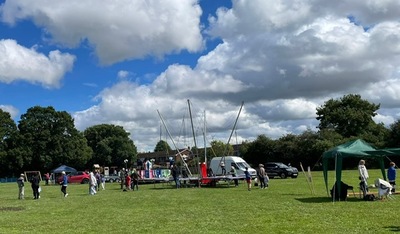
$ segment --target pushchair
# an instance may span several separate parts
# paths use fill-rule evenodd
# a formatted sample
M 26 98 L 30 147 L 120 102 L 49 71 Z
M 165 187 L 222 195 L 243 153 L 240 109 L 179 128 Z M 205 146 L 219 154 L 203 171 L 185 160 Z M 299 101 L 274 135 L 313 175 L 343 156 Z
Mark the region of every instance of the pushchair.
M 392 191 L 391 193 L 393 187 L 392 186 L 390 183 L 384 180 L 378 178 L 378 179 L 375 180 L 375 185 L 377 189 L 378 187 L 378 197 L 379 199 L 388 198 L 393 199 L 392 195 Z

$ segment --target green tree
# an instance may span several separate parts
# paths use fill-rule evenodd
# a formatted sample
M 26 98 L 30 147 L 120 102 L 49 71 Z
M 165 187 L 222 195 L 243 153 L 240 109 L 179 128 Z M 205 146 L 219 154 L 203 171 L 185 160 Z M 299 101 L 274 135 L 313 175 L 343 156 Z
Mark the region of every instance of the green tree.
M 400 147 L 400 120 L 397 120 L 389 126 L 389 131 L 387 139 L 387 147 Z
M 171 149 L 167 142 L 163 140 L 160 140 L 157 144 L 154 149 L 154 152 L 171 152 Z
M 264 163 L 270 161 L 272 156 L 273 156 L 275 145 L 275 141 L 269 138 L 264 135 L 259 135 L 253 142 L 247 143 L 246 142 L 245 147 L 241 147 L 243 151 L 241 151 L 242 158 L 246 160 L 249 164 L 253 165 L 257 165 L 260 163 Z
M 22 160 L 25 161 L 24 169 L 29 170 L 37 170 L 48 171 L 61 164 L 67 164 L 82 170 L 91 155 L 91 150 L 87 145 L 86 141 L 82 134 L 75 128 L 74 121 L 70 115 L 64 111 L 57 111 L 52 107 L 42 107 L 36 106 L 28 109 L 26 113 L 21 116 L 18 126 L 20 132 L 20 136 L 15 142 L 17 149 L 12 153 L 16 155 L 20 153 L 26 157 Z
M 211 147 L 211 154 L 213 154 L 215 156 L 225 156 L 232 155 L 234 150 L 232 145 L 223 143 L 224 142 L 217 140 L 215 140 L 210 143 Z
M 345 137 L 357 136 L 365 132 L 366 128 L 373 122 L 372 117 L 376 116 L 376 111 L 380 108 L 380 104 L 377 105 L 362 99 L 360 95 L 350 94 L 344 96 L 338 100 L 331 99 L 326 102 L 323 106 L 317 108 L 317 117 L 316 119 L 320 121 L 318 128 L 321 130 L 326 129 L 333 129 L 338 133 Z
M 0 174 L 1 176 L 12 175 L 12 173 L 21 169 L 22 162 L 16 158 L 9 154 L 12 144 L 13 137 L 15 138 L 18 133 L 16 123 L 12 119 L 10 114 L 0 109 L 0 169 L 1 167 Z
M 125 167 L 124 159 L 127 159 L 129 163 L 135 162 L 137 157 L 137 151 L 136 147 L 133 142 L 129 137 L 129 133 L 125 131 L 123 127 L 109 124 L 100 124 L 102 125 L 97 125 L 87 128 L 84 132 L 84 136 L 86 137 L 88 144 L 93 150 L 93 155 L 91 160 L 88 166 L 92 166 L 92 164 L 97 164 L 105 166 L 116 166 Z
M 385 127 L 383 123 L 376 124 L 375 122 L 371 122 L 366 129 L 366 131 L 358 136 L 358 138 L 360 138 L 371 144 L 377 148 L 383 148 L 387 146 L 387 140 L 390 134 L 390 130 L 389 129 Z

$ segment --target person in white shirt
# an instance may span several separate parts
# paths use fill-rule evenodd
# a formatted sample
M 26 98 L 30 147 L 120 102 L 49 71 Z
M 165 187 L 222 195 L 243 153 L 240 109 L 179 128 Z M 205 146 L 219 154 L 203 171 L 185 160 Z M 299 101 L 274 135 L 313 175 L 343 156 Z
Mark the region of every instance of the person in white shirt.
M 360 160 L 359 163 L 358 167 L 359 173 L 360 185 L 360 189 L 361 189 L 363 193 L 363 196 L 364 198 L 368 191 L 368 185 L 367 181 L 369 177 L 367 169 L 365 165 L 365 160 Z

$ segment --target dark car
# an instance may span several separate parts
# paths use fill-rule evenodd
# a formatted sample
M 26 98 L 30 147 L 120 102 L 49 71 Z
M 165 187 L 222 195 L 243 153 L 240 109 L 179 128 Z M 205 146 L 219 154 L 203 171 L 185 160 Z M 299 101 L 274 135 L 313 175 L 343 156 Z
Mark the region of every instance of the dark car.
M 270 163 L 265 163 L 264 166 L 267 173 L 267 174 L 270 178 L 279 177 L 283 179 L 289 177 L 293 178 L 297 178 L 298 176 L 298 169 L 294 167 L 288 166 L 280 162 L 268 162 Z

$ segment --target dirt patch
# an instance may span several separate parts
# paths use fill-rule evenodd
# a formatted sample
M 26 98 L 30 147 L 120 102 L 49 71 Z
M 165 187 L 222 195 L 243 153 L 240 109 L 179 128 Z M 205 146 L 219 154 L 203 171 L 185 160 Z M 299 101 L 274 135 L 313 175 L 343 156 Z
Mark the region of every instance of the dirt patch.
M 0 207 L 0 211 L 21 211 L 25 209 L 26 208 L 20 207 Z

